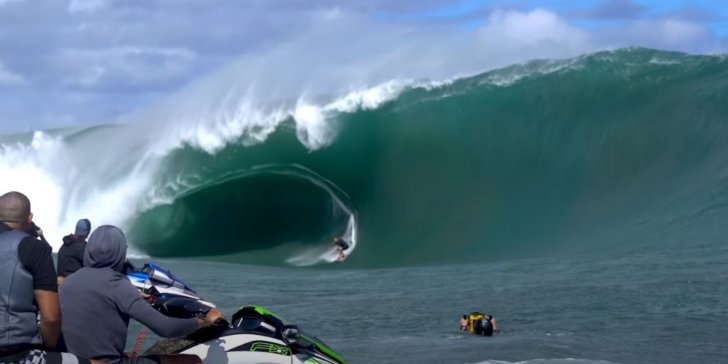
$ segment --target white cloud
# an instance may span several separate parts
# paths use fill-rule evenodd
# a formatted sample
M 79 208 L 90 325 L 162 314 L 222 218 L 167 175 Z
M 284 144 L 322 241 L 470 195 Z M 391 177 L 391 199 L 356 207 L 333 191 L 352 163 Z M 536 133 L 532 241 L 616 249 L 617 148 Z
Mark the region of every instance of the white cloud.
M 9 86 L 22 85 L 27 84 L 27 80 L 19 74 L 14 73 L 6 68 L 2 62 L 0 62 L 0 86 Z
M 0 0 L 0 7 L 10 3 L 17 2 L 21 2 L 26 0 Z
M 690 21 L 672 18 L 659 18 L 661 19 L 637 20 L 623 23 L 617 26 L 601 29 L 594 32 L 596 43 L 602 47 L 609 47 L 640 46 L 700 53 L 715 51 L 719 43 L 719 39 L 704 25 Z
M 147 48 L 127 46 L 101 49 L 65 49 L 59 55 L 56 61 L 61 69 L 67 74 L 63 82 L 68 85 L 87 87 L 138 86 L 141 85 L 151 86 L 157 82 L 161 83 L 185 74 L 192 66 L 198 56 L 194 51 L 184 48 Z
M 712 37 L 711 33 L 706 27 L 699 24 L 677 19 L 663 19 L 655 21 L 641 21 L 635 23 L 627 29 L 633 35 L 638 37 L 641 33 L 646 39 L 675 47 L 683 46 L 707 40 Z
M 536 9 L 528 12 L 523 12 L 512 10 L 496 10 L 490 16 L 487 24 L 477 30 L 478 37 L 487 44 L 499 45 L 508 48 L 521 46 L 534 47 L 546 44 L 550 46 L 559 45 L 571 47 L 582 47 L 591 39 L 587 32 L 568 24 L 555 13 L 544 9 Z
M 459 75 L 476 73 L 534 58 L 564 58 L 592 51 L 629 46 L 640 46 L 701 53 L 728 50 L 728 38 L 717 38 L 700 19 L 642 10 L 631 1 L 611 1 L 606 15 L 615 21 L 591 24 L 588 28 L 570 21 L 569 10 L 532 9 L 521 7 L 497 10 L 479 8 L 461 19 L 420 18 L 417 14 L 441 7 L 447 0 L 369 0 L 353 2 L 340 0 L 310 1 L 238 1 L 208 0 L 204 2 L 165 0 L 144 1 L 80 0 L 48 1 L 0 0 L 0 22 L 5 33 L 19 36 L 0 37 L 0 56 L 13 70 L 0 68 L 0 84 L 29 84 L 22 75 L 32 75 L 32 85 L 22 88 L 26 95 L 13 94 L 0 96 L 0 118 L 4 114 L 19 119 L 38 120 L 40 115 L 75 115 L 74 119 L 92 122 L 112 120 L 127 111 L 182 87 L 215 69 L 230 69 L 224 80 L 209 87 L 223 94 L 230 85 L 247 90 L 265 100 L 294 99 L 300 96 L 332 95 L 397 79 L 417 78 L 446 79 Z M 21 98 L 31 94 L 43 107 L 21 107 L 9 97 Z M 472 28 L 462 26 L 478 20 L 483 23 Z M 74 92 L 80 95 L 78 100 L 69 100 Z M 396 15 L 392 18 L 380 17 L 382 13 Z
M 323 9 L 318 11 L 320 18 L 325 21 L 334 21 L 339 20 L 345 17 L 345 13 L 340 8 L 336 7 L 331 7 L 333 8 Z
M 631 20 L 610 26 L 590 28 L 581 28 L 570 24 L 556 13 L 545 9 L 537 9 L 525 12 L 512 10 L 495 10 L 489 17 L 487 23 L 475 31 L 483 49 L 507 53 L 512 56 L 531 57 L 542 57 L 566 56 L 574 53 L 631 46 L 638 46 L 692 52 L 713 52 L 721 49 L 719 40 L 705 25 L 692 21 L 675 18 L 660 18 Z
M 73 14 L 78 13 L 91 13 L 97 11 L 106 7 L 110 4 L 110 0 L 71 0 L 68 7 L 68 12 Z

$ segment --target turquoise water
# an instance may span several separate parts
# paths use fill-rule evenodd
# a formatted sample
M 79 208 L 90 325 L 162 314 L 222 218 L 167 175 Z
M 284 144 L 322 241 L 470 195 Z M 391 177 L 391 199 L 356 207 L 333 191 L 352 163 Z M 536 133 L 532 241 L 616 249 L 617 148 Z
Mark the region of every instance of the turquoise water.
M 252 111 L 233 94 L 203 110 L 189 111 L 183 102 L 169 102 L 131 123 L 0 137 L 0 187 L 28 192 L 39 224 L 51 235 L 60 235 L 81 217 L 126 228 L 135 256 L 162 262 L 228 313 L 244 303 L 264 305 L 319 336 L 352 362 L 475 363 L 487 362 L 570 363 L 607 361 L 617 363 L 724 363 L 728 357 L 728 314 L 726 221 L 728 217 L 728 58 L 722 55 L 695 55 L 635 48 L 584 55 L 573 59 L 533 61 L 445 82 L 402 82 L 394 92 L 385 85 L 367 91 L 376 98 L 349 108 L 340 105 L 356 95 L 324 95 L 305 108 L 290 100 L 267 103 Z M 456 331 L 459 315 L 477 310 L 494 314 L 504 332 L 490 339 L 463 335 Z M 333 237 L 342 235 L 353 241 L 353 252 L 345 264 L 329 265 L 326 252 Z M 208 84 L 201 90 L 225 94 L 227 85 Z
M 166 155 L 157 184 L 186 177 L 189 187 L 176 190 L 172 203 L 155 206 L 132 218 L 129 226 L 138 248 L 154 256 L 192 256 L 243 253 L 236 259 L 251 263 L 284 261 L 279 248 L 291 243 L 311 247 L 324 245 L 346 229 L 348 212 L 355 215 L 361 244 L 348 262 L 356 268 L 476 262 L 485 259 L 533 256 L 560 250 L 595 250 L 664 244 L 665 239 L 681 245 L 672 232 L 684 223 L 693 231 L 712 228 L 691 223 L 705 213 L 725 213 L 728 143 L 728 59 L 718 56 L 696 56 L 640 49 L 628 49 L 561 61 L 537 61 L 458 80 L 440 87 L 406 89 L 396 98 L 375 108 L 333 115 L 329 121 L 336 135 L 329 146 L 311 151 L 299 142 L 292 120 L 285 121 L 264 143 L 248 146 L 233 144 L 211 154 L 187 146 Z M 213 245 L 200 244 L 201 240 L 215 240 Z
M 275 311 L 326 342 L 352 363 L 599 363 L 721 363 L 728 359 L 728 289 L 725 284 L 728 279 L 728 246 L 691 245 L 676 249 L 637 250 L 626 254 L 523 260 L 430 267 L 371 269 L 296 269 L 182 261 L 162 261 L 177 274 L 184 278 L 204 296 L 218 303 L 228 315 L 244 303 L 260 304 Z M 476 310 L 489 312 L 496 316 L 501 333 L 489 338 L 460 333 L 457 326 L 460 315 Z
M 341 108 L 354 94 L 329 97 L 310 107 L 291 106 L 291 100 L 252 111 L 222 103 L 211 106 L 215 112 L 190 112 L 172 102 L 157 113 L 141 114 L 133 124 L 73 129 L 0 138 L 0 171 L 14 177 L 0 185 L 25 190 L 34 200 L 47 202 L 36 214 L 45 230 L 62 234 L 80 215 L 125 226 L 137 254 L 164 257 L 215 256 L 240 263 L 286 266 L 323 263 L 320 257 L 335 235 L 358 241 L 347 266 L 369 268 L 464 263 L 586 251 L 613 251 L 683 243 L 684 238 L 698 236 L 706 243 L 721 244 L 720 219 L 728 205 L 728 142 L 728 57 L 695 55 L 635 48 L 585 55 L 574 59 L 530 62 L 440 83 L 403 83 L 393 92 L 384 86 L 367 91 L 379 99 Z

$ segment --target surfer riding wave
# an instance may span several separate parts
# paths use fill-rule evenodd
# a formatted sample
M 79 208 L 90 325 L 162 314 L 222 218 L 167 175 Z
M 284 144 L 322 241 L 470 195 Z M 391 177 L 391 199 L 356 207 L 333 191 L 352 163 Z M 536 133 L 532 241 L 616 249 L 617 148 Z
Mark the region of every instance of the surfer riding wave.
M 350 247 L 349 243 L 347 243 L 344 239 L 340 237 L 336 237 L 333 242 L 333 246 L 335 247 L 337 255 L 337 262 L 342 262 L 346 260 L 347 256 L 345 253 Z

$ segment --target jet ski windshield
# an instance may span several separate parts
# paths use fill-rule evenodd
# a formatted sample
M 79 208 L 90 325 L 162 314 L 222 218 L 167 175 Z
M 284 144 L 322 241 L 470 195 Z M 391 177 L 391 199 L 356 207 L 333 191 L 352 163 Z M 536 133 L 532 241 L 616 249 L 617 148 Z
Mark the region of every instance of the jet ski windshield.
M 191 288 L 185 283 L 181 280 L 176 277 L 168 270 L 164 268 L 153 263 L 146 263 L 140 271 L 141 272 L 147 275 L 150 280 L 156 281 L 172 286 L 189 291 L 189 292 L 196 293 L 196 291 Z

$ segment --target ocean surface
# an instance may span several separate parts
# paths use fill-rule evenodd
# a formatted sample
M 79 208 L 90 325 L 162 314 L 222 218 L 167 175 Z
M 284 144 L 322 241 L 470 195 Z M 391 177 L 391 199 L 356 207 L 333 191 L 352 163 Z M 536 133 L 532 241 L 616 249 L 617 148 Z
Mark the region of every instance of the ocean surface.
M 262 304 L 320 337 L 353 363 L 728 363 L 728 243 L 728 57 L 628 48 L 560 60 L 536 60 L 478 74 L 443 80 L 393 80 L 348 92 L 267 100 L 256 99 L 228 73 L 207 77 L 148 110 L 139 111 L 114 124 L 0 136 L 0 189 L 25 191 L 34 203 L 35 220 L 59 248 L 61 235 L 70 231 L 78 218 L 89 217 L 95 226 L 110 222 L 127 230 L 134 258 L 160 262 L 230 314 L 241 304 Z M 503 332 L 491 338 L 462 335 L 456 330 L 459 316 L 477 309 L 495 315 Z M 352 242 L 351 256 L 342 264 L 332 264 L 331 240 L 338 235 Z
M 218 304 L 229 317 L 242 304 L 258 304 L 270 309 L 321 339 L 337 351 L 350 363 L 555 363 L 572 364 L 604 363 L 725 363 L 728 359 L 728 268 L 728 246 L 691 243 L 681 247 L 643 250 L 590 257 L 582 256 L 544 258 L 412 268 L 350 269 L 344 264 L 332 269 L 263 267 L 232 264 L 166 260 L 160 261 L 205 297 Z M 491 338 L 459 333 L 458 318 L 473 311 L 489 312 L 496 317 L 500 331 Z M 129 348 L 133 347 L 139 326 L 130 329 Z M 149 335 L 145 345 L 153 340 Z

